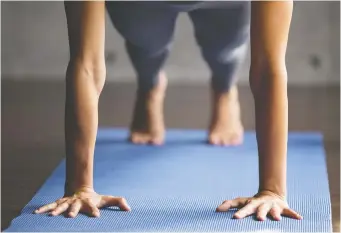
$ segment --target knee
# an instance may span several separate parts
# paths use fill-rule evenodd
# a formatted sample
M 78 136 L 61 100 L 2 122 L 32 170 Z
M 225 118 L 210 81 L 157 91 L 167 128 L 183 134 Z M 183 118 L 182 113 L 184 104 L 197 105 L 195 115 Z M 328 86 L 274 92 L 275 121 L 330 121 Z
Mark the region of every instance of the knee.
M 229 47 L 227 46 L 212 46 L 202 47 L 202 54 L 204 58 L 208 63 L 212 64 L 227 65 L 225 66 L 233 65 L 237 65 L 244 61 L 245 60 L 248 49 L 248 44 L 246 43 L 241 43 L 241 44 Z
M 85 81 L 95 88 L 98 95 L 100 94 L 103 88 L 105 82 L 106 72 L 106 67 L 104 57 L 103 58 L 88 56 L 84 57 L 78 56 L 74 58 L 70 58 L 68 66 L 66 78 L 70 81 L 79 83 L 80 80 Z
M 126 41 L 126 47 L 129 54 L 132 58 L 143 58 L 143 59 L 147 58 L 151 59 L 156 58 L 167 56 L 171 50 L 172 44 L 171 42 L 167 42 L 163 43 L 157 42 L 155 43 L 151 41 L 144 41 L 146 42 L 140 41 L 139 43 L 135 44 L 131 43 L 128 41 Z
M 203 55 L 210 68 L 212 75 L 212 87 L 217 91 L 228 91 L 234 85 L 237 80 L 238 73 L 241 67 L 245 60 L 247 49 L 247 45 L 243 45 L 237 48 L 225 50 L 203 50 Z

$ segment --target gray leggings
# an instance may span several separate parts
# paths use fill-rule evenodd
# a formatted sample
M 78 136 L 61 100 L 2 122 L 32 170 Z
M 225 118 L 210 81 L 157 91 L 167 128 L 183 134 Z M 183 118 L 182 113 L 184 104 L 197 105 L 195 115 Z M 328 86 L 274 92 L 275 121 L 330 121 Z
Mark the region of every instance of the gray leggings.
M 230 2 L 229 1 L 223 2 L 210 1 L 206 2 L 198 2 L 140 1 L 136 1 L 132 2 L 128 1 L 106 1 L 107 9 L 113 24 L 125 40 L 126 48 L 138 77 L 138 86 L 140 91 L 148 91 L 158 82 L 158 74 L 165 62 L 170 52 L 170 46 L 172 43 L 176 19 L 179 13 L 184 12 L 188 12 L 189 16 L 193 23 L 194 27 L 196 40 L 201 50 L 204 59 L 207 63 L 212 73 L 211 83 L 214 90 L 223 92 L 228 90 L 234 83 L 236 79 L 238 69 L 243 61 L 248 47 L 250 16 L 250 3 L 246 1 Z

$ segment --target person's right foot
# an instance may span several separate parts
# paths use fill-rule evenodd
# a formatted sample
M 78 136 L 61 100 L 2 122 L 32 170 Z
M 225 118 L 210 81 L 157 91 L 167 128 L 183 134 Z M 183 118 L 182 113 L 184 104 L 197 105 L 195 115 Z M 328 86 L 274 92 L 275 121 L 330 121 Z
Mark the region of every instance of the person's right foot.
M 240 105 L 238 97 L 238 91 L 236 86 L 234 86 L 227 92 L 221 93 L 217 93 L 213 91 L 212 96 L 212 109 L 211 122 L 209 132 L 208 140 L 210 144 L 215 145 L 229 146 L 236 145 L 240 145 L 243 140 L 243 126 L 241 120 L 240 109 Z
M 131 126 L 130 141 L 135 144 L 148 144 L 159 145 L 163 144 L 164 140 L 165 129 L 164 122 L 163 107 L 167 82 L 166 76 L 162 71 L 159 76 L 159 80 L 157 84 L 153 89 L 146 93 L 141 93 L 137 92 L 136 100 L 134 110 L 133 120 Z

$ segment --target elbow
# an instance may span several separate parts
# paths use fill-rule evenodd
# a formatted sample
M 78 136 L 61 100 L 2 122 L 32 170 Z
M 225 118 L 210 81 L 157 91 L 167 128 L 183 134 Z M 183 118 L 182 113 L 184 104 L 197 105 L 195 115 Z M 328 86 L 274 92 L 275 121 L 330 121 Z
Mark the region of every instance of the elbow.
M 254 97 L 258 96 L 263 93 L 268 93 L 272 88 L 280 86 L 281 87 L 286 88 L 287 84 L 287 70 L 285 62 L 272 61 L 266 60 L 261 61 L 257 61 L 251 62 L 251 65 L 249 75 L 249 80 L 250 88 Z
M 106 69 L 105 62 L 104 58 L 87 58 L 78 57 L 74 58 L 71 58 L 68 65 L 66 79 L 67 79 L 67 83 L 71 82 L 75 85 L 83 85 L 82 83 L 86 82 L 95 89 L 98 96 L 100 95 L 104 86 L 106 74 Z

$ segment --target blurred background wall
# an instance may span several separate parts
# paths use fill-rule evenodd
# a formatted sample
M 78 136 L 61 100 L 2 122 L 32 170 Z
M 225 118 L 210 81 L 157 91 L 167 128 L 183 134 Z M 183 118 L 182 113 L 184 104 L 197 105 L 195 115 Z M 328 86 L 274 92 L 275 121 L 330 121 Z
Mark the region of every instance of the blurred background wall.
M 2 28 L 1 48 L 2 52 L 2 78 L 35 79 L 63 79 L 68 59 L 68 47 L 66 21 L 62 2 L 2 2 L 1 12 Z M 295 2 L 291 31 L 287 55 L 287 63 L 289 75 L 289 85 L 339 85 L 340 75 L 340 2 L 320 2 Z M 207 82 L 209 75 L 208 69 L 203 61 L 193 36 L 193 28 L 187 16 L 183 14 L 178 19 L 174 47 L 166 66 L 171 83 Z M 123 41 L 107 17 L 107 27 L 106 46 L 108 77 L 109 81 L 135 82 L 134 73 L 125 51 Z M 240 84 L 248 83 L 248 71 L 249 61 L 247 60 L 241 75 Z

